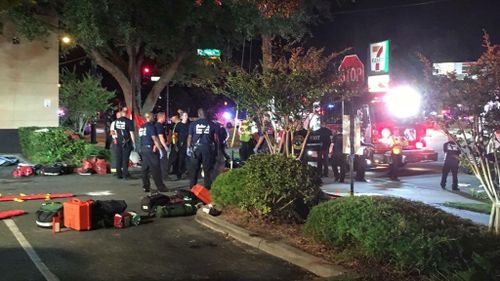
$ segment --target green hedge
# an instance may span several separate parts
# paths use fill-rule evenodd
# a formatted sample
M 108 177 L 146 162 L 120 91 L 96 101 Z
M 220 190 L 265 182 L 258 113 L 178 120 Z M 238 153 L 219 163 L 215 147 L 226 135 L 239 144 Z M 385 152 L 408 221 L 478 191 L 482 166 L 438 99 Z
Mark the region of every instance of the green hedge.
M 35 127 L 24 127 L 19 129 L 19 134 L 23 155 L 31 161 L 35 163 L 46 164 L 52 164 L 56 162 L 64 162 L 71 165 L 79 165 L 83 159 L 100 152 L 93 145 L 87 144 L 84 140 L 80 139 L 73 140 L 68 134 L 68 129 L 60 127 L 43 128 Z
M 304 229 L 306 235 L 332 246 L 343 248 L 353 248 L 363 256 L 375 258 L 393 264 L 398 268 L 406 271 L 431 272 L 460 272 L 459 274 L 475 274 L 478 268 L 484 273 L 484 269 L 499 262 L 500 256 L 500 239 L 484 233 L 483 229 L 469 221 L 454 216 L 428 205 L 399 198 L 383 197 L 371 197 L 361 196 L 340 198 L 314 207 L 308 217 Z M 489 272 L 488 279 L 496 274 Z
M 214 200 L 224 205 L 237 205 L 251 212 L 267 218 L 288 221 L 304 221 L 311 207 L 316 205 L 322 197 L 321 184 L 321 179 L 314 168 L 294 159 L 279 155 L 258 154 L 251 157 L 239 171 L 230 172 L 219 176 L 212 185 Z
M 223 207 L 232 205 L 233 206 L 239 206 L 243 200 L 242 193 L 244 192 L 246 177 L 246 170 L 242 168 L 234 169 L 227 172 L 221 174 L 216 178 L 212 184 L 211 190 L 211 194 L 215 203 Z

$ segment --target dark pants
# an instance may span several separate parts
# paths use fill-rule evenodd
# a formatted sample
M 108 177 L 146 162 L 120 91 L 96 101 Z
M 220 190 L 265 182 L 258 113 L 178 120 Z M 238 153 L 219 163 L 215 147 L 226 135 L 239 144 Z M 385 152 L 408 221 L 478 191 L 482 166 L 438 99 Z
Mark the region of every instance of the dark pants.
M 398 180 L 399 172 L 400 167 L 402 162 L 402 156 L 401 154 L 397 155 L 392 154 L 391 157 L 392 161 L 390 165 L 390 171 L 389 173 L 390 179 L 397 180 Z
M 167 171 L 170 171 L 170 167 L 176 167 L 176 169 L 174 169 L 174 173 L 175 173 L 177 178 L 181 180 L 182 174 L 186 173 L 186 150 L 187 148 L 185 144 L 183 145 L 172 145 L 171 147 L 171 151 L 168 160 Z M 168 173 L 164 174 L 168 176 Z
M 106 135 L 105 144 L 105 149 L 110 149 L 112 141 L 112 137 L 110 133 L 110 128 L 107 124 L 105 127 L 105 137 Z
M 346 156 L 343 154 L 333 154 L 332 161 L 332 171 L 333 169 L 335 179 L 340 182 L 343 182 L 345 178 L 346 168 Z
M 247 141 L 249 142 L 240 142 L 240 146 L 239 150 L 240 160 L 241 162 L 245 162 L 253 153 L 254 155 L 253 148 L 254 148 L 251 141 Z
M 118 178 L 126 177 L 130 176 L 129 175 L 128 171 L 129 159 L 132 149 L 132 145 L 130 144 L 122 144 L 118 143 L 115 147 L 116 147 L 116 174 Z
M 202 144 L 197 146 L 193 151 L 193 155 L 190 161 L 191 163 L 190 176 L 190 187 L 194 186 L 198 181 L 198 177 L 200 170 L 200 166 L 203 165 L 204 179 L 204 184 L 207 189 L 210 189 L 212 181 L 211 180 L 211 173 L 214 165 L 214 161 L 215 153 L 214 146 Z
M 164 178 L 168 175 L 172 167 L 174 173 L 178 179 L 180 179 L 182 175 L 182 174 L 186 172 L 186 149 L 187 149 L 186 145 L 178 145 L 176 144 L 171 146 L 171 149 L 170 154 L 168 158 L 168 163 L 165 176 Z
M 364 180 L 365 180 L 366 161 L 365 156 L 363 155 L 355 155 L 356 171 L 356 177 L 355 179 L 359 181 Z
M 160 162 L 160 156 L 158 152 L 153 152 L 153 145 L 143 145 L 141 149 L 142 163 L 142 177 L 143 187 L 145 190 L 149 190 L 151 185 L 150 182 L 150 173 L 153 178 L 155 185 L 159 191 L 166 191 L 166 187 L 163 182 L 161 177 Z
M 445 163 L 442 170 L 441 187 L 444 188 L 446 187 L 446 182 L 448 175 L 451 170 L 452 173 L 452 189 L 458 189 L 458 172 L 459 164 L 457 163 L 449 163 L 445 162 Z
M 169 155 L 165 149 L 166 148 L 162 147 L 163 157 L 159 160 L 160 166 L 161 176 L 163 180 L 166 180 L 168 178 L 169 170 Z
M 328 155 L 328 151 L 327 149 L 325 150 L 320 150 L 317 152 L 318 156 L 317 161 L 317 167 L 318 171 L 322 176 L 327 177 L 328 175 L 329 170 L 328 169 L 328 159 L 329 159 Z

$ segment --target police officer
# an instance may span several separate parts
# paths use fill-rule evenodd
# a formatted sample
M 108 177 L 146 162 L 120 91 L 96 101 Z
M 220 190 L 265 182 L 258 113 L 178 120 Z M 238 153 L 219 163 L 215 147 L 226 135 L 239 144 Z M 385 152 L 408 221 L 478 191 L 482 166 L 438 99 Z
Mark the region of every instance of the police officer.
M 449 141 L 443 144 L 443 150 L 445 154 L 445 158 L 444 165 L 442 170 L 441 187 L 442 189 L 446 189 L 446 182 L 448 175 L 451 170 L 452 173 L 452 190 L 459 191 L 458 184 L 458 178 L 457 173 L 458 175 L 459 161 L 459 156 L 461 152 L 457 144 L 452 137 L 448 137 Z
M 198 120 L 190 124 L 187 142 L 187 149 L 186 153 L 191 159 L 190 184 L 191 187 L 197 184 L 200 167 L 203 163 L 204 179 L 205 188 L 210 189 L 212 181 L 211 180 L 211 171 L 214 165 L 216 149 L 216 143 L 218 142 L 217 135 L 217 126 L 212 122 L 207 119 L 206 111 L 201 108 L 198 111 Z
M 142 177 L 143 189 L 146 193 L 150 191 L 150 172 L 152 176 L 156 186 L 159 191 L 163 192 L 168 191 L 162 180 L 160 168 L 160 158 L 167 157 L 163 154 L 162 145 L 157 134 L 152 112 L 149 112 L 144 115 L 146 121 L 139 130 L 139 134 L 141 145 L 142 167 Z
M 341 132 L 338 132 L 335 136 L 333 140 L 334 143 L 332 159 L 332 167 L 334 174 L 335 180 L 341 183 L 343 183 L 345 179 L 346 169 L 346 156 L 343 152 L 343 136 Z
M 156 133 L 158 134 L 159 141 L 161 145 L 160 149 L 163 157 L 160 159 L 160 163 L 162 179 L 165 180 L 168 178 L 168 150 L 166 126 L 166 118 L 165 113 L 161 112 L 157 114 L 157 121 L 155 124 Z
M 119 118 L 116 119 L 114 123 L 114 130 L 116 133 L 117 138 L 116 141 L 116 174 L 118 178 L 129 179 L 129 175 L 128 170 L 129 159 L 131 152 L 135 147 L 134 127 L 133 122 L 122 113 Z

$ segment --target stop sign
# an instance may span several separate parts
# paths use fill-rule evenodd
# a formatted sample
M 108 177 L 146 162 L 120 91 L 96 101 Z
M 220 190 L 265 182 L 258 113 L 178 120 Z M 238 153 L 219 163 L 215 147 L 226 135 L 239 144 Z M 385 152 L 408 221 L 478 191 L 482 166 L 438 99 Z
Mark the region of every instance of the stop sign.
M 346 55 L 343 59 L 339 67 L 339 71 L 341 72 L 341 81 L 350 84 L 360 84 L 364 82 L 364 65 L 361 61 L 357 55 Z

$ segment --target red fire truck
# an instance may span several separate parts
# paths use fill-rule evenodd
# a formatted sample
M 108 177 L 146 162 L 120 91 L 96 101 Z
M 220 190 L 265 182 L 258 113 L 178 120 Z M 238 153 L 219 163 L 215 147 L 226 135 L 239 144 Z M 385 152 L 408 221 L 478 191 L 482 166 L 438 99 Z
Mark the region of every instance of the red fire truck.
M 361 123 L 360 137 L 367 161 L 368 166 L 375 166 L 381 164 L 388 164 L 390 159 L 390 149 L 395 136 L 403 141 L 403 164 L 427 161 L 437 161 L 437 152 L 427 147 L 428 132 L 433 126 L 425 120 L 420 109 L 420 95 L 410 87 L 402 86 L 393 89 L 387 93 L 367 94 L 354 100 L 356 117 Z M 331 130 L 338 131 L 342 129 L 342 114 L 348 114 L 351 107 L 348 102 L 333 102 L 327 98 L 322 102 L 323 116 Z

